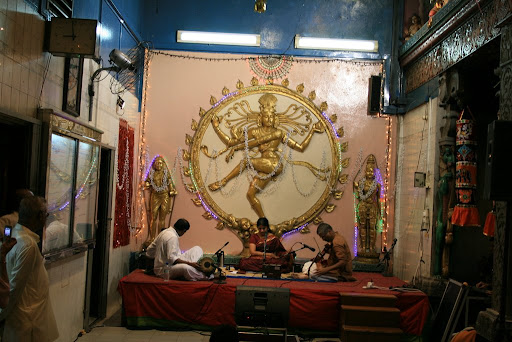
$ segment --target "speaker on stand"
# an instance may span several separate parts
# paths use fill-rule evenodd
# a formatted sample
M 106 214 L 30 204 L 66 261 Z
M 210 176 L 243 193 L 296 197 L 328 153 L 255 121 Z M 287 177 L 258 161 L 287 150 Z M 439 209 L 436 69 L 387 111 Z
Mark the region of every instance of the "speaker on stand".
M 377 75 L 377 76 L 374 75 L 369 78 L 368 102 L 368 115 L 375 115 L 379 113 L 381 109 L 381 89 L 382 77 Z

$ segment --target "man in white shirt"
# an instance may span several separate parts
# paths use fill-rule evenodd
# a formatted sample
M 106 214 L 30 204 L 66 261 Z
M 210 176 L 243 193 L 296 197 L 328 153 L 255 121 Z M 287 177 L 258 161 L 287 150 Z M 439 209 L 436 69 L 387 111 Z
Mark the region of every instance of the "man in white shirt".
M 2 238 L 5 226 L 9 226 L 14 227 L 18 221 L 18 212 L 21 200 L 26 197 L 34 195 L 30 190 L 26 189 L 18 189 L 13 200 L 10 204 L 11 208 L 11 213 L 5 215 L 0 218 L 0 236 Z
M 154 271 L 157 276 L 163 276 L 165 263 L 169 263 L 170 269 L 170 279 L 184 279 L 193 281 L 210 279 L 214 276 L 207 277 L 199 268 L 198 260 L 203 256 L 203 250 L 198 246 L 193 247 L 184 253 L 181 252 L 179 245 L 179 238 L 189 230 L 190 226 L 189 222 L 182 218 L 177 220 L 173 227 L 162 230 L 155 240 L 151 243 L 147 249 L 146 254 L 149 258 L 154 258 Z
M 16 244 L 6 256 L 7 271 L 10 285 L 9 301 L 6 308 L 0 312 L 0 320 L 6 319 L 3 340 L 8 341 L 41 342 L 48 342 L 56 340 L 59 335 L 49 295 L 49 282 L 42 256 L 38 247 L 39 237 L 36 233 L 41 232 L 44 226 L 47 214 L 46 201 L 41 197 L 32 196 L 24 198 L 21 202 L 19 210 L 19 220 L 12 232 L 12 236 L 18 240 Z

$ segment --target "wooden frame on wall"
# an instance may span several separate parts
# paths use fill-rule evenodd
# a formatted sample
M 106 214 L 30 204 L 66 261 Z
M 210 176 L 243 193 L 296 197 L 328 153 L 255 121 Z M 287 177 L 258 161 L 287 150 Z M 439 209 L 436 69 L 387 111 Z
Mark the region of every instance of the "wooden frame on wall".
M 64 79 L 63 94 L 63 101 L 62 110 L 67 113 L 77 117 L 80 116 L 81 95 L 82 87 L 83 65 L 83 58 L 79 57 L 67 57 L 65 60 Z

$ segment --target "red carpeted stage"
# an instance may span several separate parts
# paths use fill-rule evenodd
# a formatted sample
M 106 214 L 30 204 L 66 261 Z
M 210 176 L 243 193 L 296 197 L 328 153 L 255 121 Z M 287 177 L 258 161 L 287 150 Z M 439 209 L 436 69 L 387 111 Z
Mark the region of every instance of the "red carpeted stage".
M 145 275 L 142 270 L 136 270 L 120 280 L 118 289 L 122 296 L 127 327 L 136 328 L 162 328 L 175 323 L 196 326 L 200 325 L 217 326 L 222 324 L 235 325 L 235 293 L 237 285 L 290 288 L 289 328 L 339 332 L 340 311 L 339 292 L 394 294 L 397 298 L 397 306 L 400 310 L 400 327 L 407 334 L 420 335 L 428 315 L 429 309 L 428 297 L 422 292 L 407 292 L 395 290 L 362 289 L 371 280 L 376 287 L 391 288 L 400 288 L 406 283 L 395 277 L 385 277 L 377 273 L 354 272 L 357 281 L 348 283 L 339 282 L 335 283 L 299 281 L 289 279 L 275 280 L 256 278 L 228 278 L 226 284 L 217 284 L 211 281 L 191 282 L 171 280 L 166 282 L 157 277 Z

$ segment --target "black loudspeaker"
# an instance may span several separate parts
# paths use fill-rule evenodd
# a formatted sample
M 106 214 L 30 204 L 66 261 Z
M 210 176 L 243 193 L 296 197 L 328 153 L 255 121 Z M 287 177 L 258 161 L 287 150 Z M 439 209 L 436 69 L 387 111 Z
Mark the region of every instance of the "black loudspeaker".
M 372 115 L 376 114 L 380 112 L 381 86 L 382 81 L 381 76 L 371 76 L 369 79 L 368 103 L 368 115 Z
M 510 169 L 512 165 L 512 160 L 507 150 L 512 146 L 512 121 L 506 121 L 496 120 L 488 125 L 487 147 L 486 160 L 485 181 L 483 195 L 484 199 L 499 200 L 512 200 L 512 183 L 510 177 Z
M 235 310 L 235 320 L 238 325 L 247 326 L 283 328 L 287 326 L 289 315 L 290 290 L 288 288 L 258 287 L 240 285 L 236 287 Z

